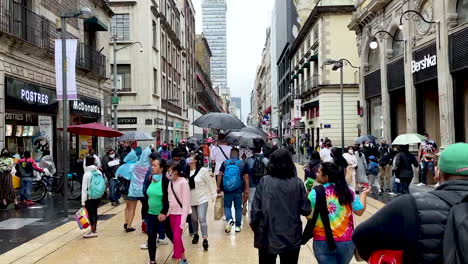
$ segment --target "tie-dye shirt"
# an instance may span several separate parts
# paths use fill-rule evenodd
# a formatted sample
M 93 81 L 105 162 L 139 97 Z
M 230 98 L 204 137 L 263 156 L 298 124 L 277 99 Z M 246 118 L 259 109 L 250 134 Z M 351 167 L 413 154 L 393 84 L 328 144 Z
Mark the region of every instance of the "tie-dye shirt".
M 325 189 L 331 227 L 335 241 L 342 242 L 351 241 L 352 235 L 354 228 L 353 211 L 358 211 L 364 208 L 360 200 L 356 195 L 354 191 L 350 189 L 353 195 L 353 201 L 351 205 L 342 206 L 339 202 L 338 197 L 334 191 L 334 183 L 328 183 L 323 185 Z M 324 227 L 319 214 L 314 231 L 314 240 L 321 241 L 325 241 L 326 239 Z M 311 202 L 313 208 L 315 208 L 316 196 L 315 190 L 312 190 L 308 197 Z

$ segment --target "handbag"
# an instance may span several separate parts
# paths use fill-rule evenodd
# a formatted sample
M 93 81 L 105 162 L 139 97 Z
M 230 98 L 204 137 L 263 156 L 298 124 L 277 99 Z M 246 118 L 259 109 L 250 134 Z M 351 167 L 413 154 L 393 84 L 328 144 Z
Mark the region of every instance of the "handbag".
M 86 209 L 87 208 L 80 208 L 75 214 L 75 219 L 80 229 L 84 229 L 88 228 L 90 224 L 89 219 L 88 213 Z
M 124 195 L 128 195 L 130 185 L 131 181 L 126 179 L 122 177 L 118 177 L 119 184 L 118 185 L 117 189 L 119 194 Z
M 323 223 L 325 230 L 326 239 L 329 249 L 332 250 L 336 249 L 336 244 L 334 240 L 333 235 L 330 224 L 329 215 L 326 199 L 325 188 L 321 185 L 313 187 L 316 192 L 316 202 L 314 210 L 312 219 L 307 221 L 307 223 L 302 236 L 302 245 L 304 245 L 313 237 L 313 233 L 319 214 Z
M 221 220 L 224 214 L 224 200 L 223 196 L 218 196 L 216 199 L 214 207 L 214 220 L 219 221 L 217 220 Z

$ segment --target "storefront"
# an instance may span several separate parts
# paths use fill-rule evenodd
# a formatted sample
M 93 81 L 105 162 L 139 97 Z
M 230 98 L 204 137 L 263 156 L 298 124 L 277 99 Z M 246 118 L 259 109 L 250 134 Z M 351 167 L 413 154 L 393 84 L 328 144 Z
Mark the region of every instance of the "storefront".
M 404 59 L 400 58 L 388 64 L 387 75 L 388 88 L 390 99 L 391 130 L 391 134 L 392 140 L 397 136 L 401 134 L 405 134 L 407 130 L 406 119 L 406 108 L 405 85 Z
M 99 122 L 101 117 L 102 110 L 100 101 L 95 99 L 79 95 L 78 100 L 69 102 L 70 116 L 70 125 L 78 125 L 90 123 Z M 85 158 L 91 148 L 95 150 L 97 154 L 103 155 L 103 153 L 99 153 L 98 138 L 96 137 L 81 135 L 75 135 L 73 134 L 70 136 L 71 140 L 71 149 L 70 151 L 71 155 L 70 159 L 72 168 L 76 165 L 77 160 L 80 159 L 81 160 Z
M 426 132 L 438 143 L 441 143 L 440 130 L 439 94 L 438 90 L 437 69 L 437 53 L 436 42 L 417 50 L 413 54 L 413 59 L 411 68 L 416 89 L 417 115 L 417 121 L 418 133 L 422 134 Z
M 55 128 L 58 106 L 55 90 L 36 84 L 24 81 L 17 78 L 5 77 L 5 147 L 12 153 L 17 153 L 21 155 L 24 151 L 30 151 L 34 159 L 40 159 L 44 150 L 50 150 L 52 154 L 56 155 L 56 144 L 53 143 L 56 141 Z
M 383 137 L 383 118 L 382 111 L 381 88 L 381 69 L 375 71 L 364 76 L 365 82 L 365 98 L 367 102 L 368 114 L 368 123 L 369 133 L 377 137 Z

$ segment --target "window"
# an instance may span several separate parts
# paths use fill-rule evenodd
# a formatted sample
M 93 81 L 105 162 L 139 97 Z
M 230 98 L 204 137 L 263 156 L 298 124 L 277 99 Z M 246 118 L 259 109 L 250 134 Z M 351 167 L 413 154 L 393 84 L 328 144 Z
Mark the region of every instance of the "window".
M 158 35 L 157 30 L 156 23 L 154 20 L 152 23 L 153 42 L 153 47 L 157 47 L 157 33 Z
M 155 69 L 153 69 L 153 93 L 157 95 L 158 93 L 158 71 Z
M 393 51 L 393 57 L 397 57 L 401 55 L 403 55 L 404 49 L 404 42 L 402 41 L 396 41 L 399 40 L 403 40 L 403 34 L 401 30 L 397 30 L 394 35 L 393 43 L 392 47 Z
M 468 22 L 468 0 L 458 0 L 457 5 L 458 19 L 458 23 L 461 24 L 467 22 Z
M 129 64 L 119 64 L 121 65 L 117 65 L 117 90 L 120 92 L 131 92 L 131 65 Z M 113 73 L 113 67 L 111 67 L 112 71 L 112 75 Z
M 368 70 L 369 72 L 380 68 L 380 56 L 379 58 L 380 48 L 378 47 L 375 49 L 370 49 L 369 47 L 368 62 Z M 373 41 L 377 41 L 376 39 Z
M 166 78 L 163 74 L 162 79 L 162 85 L 161 83 L 162 89 L 162 98 L 167 98 L 167 89 L 166 82 Z
M 120 41 L 129 41 L 130 39 L 130 18 L 129 14 L 116 14 L 112 17 L 111 24 L 111 33 L 115 35 L 116 39 Z

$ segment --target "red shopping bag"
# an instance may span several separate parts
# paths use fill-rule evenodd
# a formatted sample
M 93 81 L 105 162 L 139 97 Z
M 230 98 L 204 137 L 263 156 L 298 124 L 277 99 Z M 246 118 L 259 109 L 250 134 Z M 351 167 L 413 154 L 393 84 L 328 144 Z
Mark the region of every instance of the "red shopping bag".
M 402 264 L 403 262 L 403 251 L 393 250 L 377 250 L 372 253 L 371 256 L 368 261 L 369 264 Z

